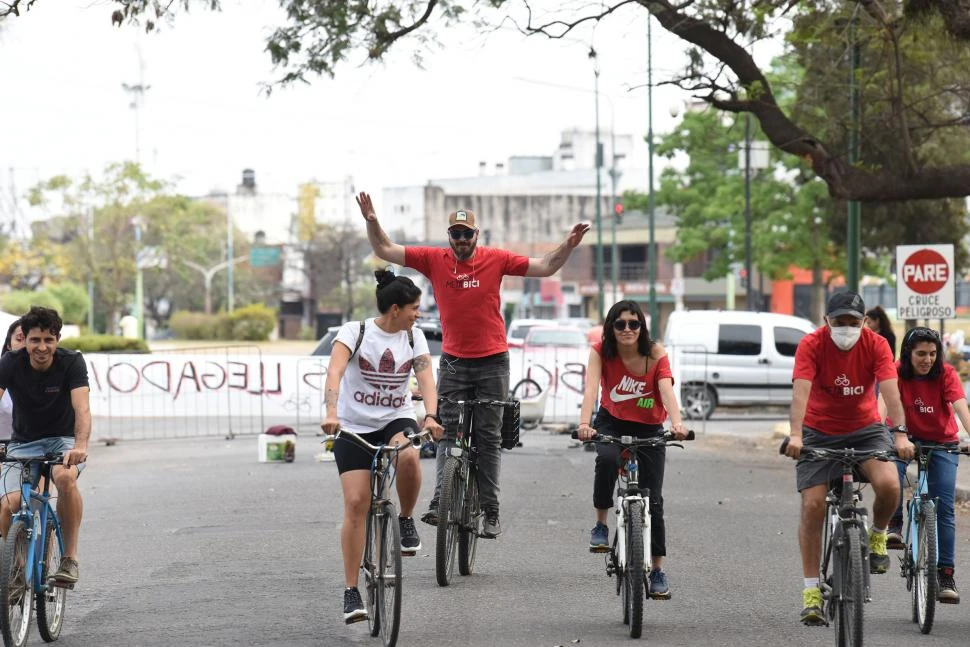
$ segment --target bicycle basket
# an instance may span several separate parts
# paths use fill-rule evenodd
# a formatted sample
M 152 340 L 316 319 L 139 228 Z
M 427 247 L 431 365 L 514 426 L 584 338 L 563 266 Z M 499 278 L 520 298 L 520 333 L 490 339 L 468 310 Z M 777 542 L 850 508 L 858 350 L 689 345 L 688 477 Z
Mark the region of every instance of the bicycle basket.
M 501 432 L 501 447 L 508 450 L 517 446 L 519 442 L 520 420 L 520 402 L 517 400 L 513 400 L 506 403 L 503 407 L 503 418 Z

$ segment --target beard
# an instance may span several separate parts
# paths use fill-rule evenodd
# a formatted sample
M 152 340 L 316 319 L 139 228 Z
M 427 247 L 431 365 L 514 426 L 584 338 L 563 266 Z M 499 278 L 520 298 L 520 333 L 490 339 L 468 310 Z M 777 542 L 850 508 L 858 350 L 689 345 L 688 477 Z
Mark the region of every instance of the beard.
M 477 245 L 477 240 L 456 242 L 452 240 L 450 241 L 450 245 L 457 260 L 464 262 L 470 259 L 474 253 Z

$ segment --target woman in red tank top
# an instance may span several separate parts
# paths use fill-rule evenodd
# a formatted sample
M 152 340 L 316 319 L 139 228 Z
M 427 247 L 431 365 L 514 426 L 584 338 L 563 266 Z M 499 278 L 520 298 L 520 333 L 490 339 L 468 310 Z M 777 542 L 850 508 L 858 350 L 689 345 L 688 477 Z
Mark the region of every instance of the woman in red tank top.
M 578 435 L 584 441 L 597 435 L 649 437 L 663 434 L 663 424 L 669 413 L 675 437 L 685 439 L 688 429 L 683 425 L 673 388 L 673 378 L 663 345 L 650 338 L 642 310 L 636 302 L 625 300 L 612 305 L 604 321 L 602 341 L 592 345 L 589 358 Z M 665 446 L 639 449 L 640 485 L 650 490 L 651 545 L 654 567 L 649 576 L 649 596 L 656 599 L 670 598 L 670 591 L 661 565 L 666 554 L 662 491 L 665 460 Z M 620 463 L 618 445 L 598 445 L 595 464 L 593 502 L 596 513 L 596 524 L 591 532 L 590 552 L 605 552 L 609 550 L 608 513 L 613 504 L 613 495 Z M 598 400 L 600 405 L 595 420 L 591 420 L 594 403 Z

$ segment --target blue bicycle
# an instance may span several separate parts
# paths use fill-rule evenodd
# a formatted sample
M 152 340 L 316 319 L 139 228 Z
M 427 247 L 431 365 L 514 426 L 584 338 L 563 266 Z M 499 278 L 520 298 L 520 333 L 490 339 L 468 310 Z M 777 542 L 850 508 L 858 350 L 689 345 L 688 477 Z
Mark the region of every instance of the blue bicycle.
M 903 539 L 905 549 L 901 560 L 901 575 L 906 581 L 907 590 L 912 593 L 912 620 L 917 623 L 923 635 L 932 631 L 938 592 L 938 572 L 937 501 L 929 495 L 928 479 L 931 456 L 936 451 L 967 454 L 968 450 L 956 444 L 942 444 L 925 441 L 914 441 L 917 446 L 917 480 L 913 493 L 907 505 L 908 522 L 905 527 Z
M 24 458 L 3 458 L 3 464 L 18 463 L 22 465 L 21 503 L 19 511 L 13 515 L 9 530 L 0 550 L 0 629 L 6 647 L 21 647 L 26 643 L 32 614 L 35 604 L 39 631 L 44 642 L 54 642 L 59 636 L 63 623 L 67 589 L 73 589 L 74 585 L 53 580 L 49 575 L 56 571 L 63 555 L 63 544 L 61 523 L 50 502 L 51 469 L 63 461 L 62 456 L 49 455 L 44 457 Z M 44 484 L 41 492 L 33 491 L 39 477 L 43 477 Z

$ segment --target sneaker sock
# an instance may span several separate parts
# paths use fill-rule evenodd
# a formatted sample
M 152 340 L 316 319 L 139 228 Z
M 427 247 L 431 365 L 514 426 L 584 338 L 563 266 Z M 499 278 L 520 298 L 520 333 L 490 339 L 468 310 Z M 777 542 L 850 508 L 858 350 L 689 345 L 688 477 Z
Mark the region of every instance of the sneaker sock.
M 804 589 L 813 588 L 819 588 L 819 578 L 804 578 L 803 583 L 804 581 Z

